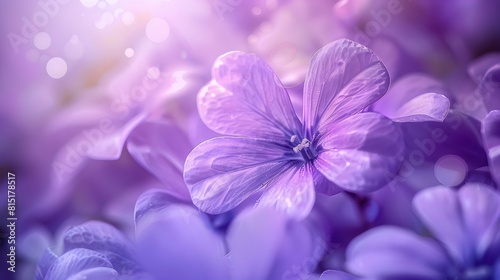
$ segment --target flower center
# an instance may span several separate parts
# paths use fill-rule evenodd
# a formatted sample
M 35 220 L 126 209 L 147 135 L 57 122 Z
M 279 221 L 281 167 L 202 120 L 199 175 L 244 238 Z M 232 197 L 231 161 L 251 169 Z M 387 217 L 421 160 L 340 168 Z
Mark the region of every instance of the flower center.
M 299 139 L 297 135 L 292 135 L 290 139 L 290 142 L 295 145 L 293 148 L 293 150 L 296 154 L 301 153 L 301 154 L 305 161 L 309 161 L 315 158 L 317 154 L 310 140 L 306 138 L 302 138 L 300 142 Z

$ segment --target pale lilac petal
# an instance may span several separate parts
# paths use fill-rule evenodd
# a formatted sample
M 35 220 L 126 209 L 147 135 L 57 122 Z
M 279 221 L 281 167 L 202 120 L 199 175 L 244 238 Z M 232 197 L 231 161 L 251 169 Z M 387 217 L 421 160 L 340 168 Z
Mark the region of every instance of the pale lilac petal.
M 472 77 L 479 85 L 483 79 L 489 69 L 500 62 L 500 53 L 491 53 L 483 56 L 477 59 L 472 63 L 469 66 L 468 70 L 470 77 Z
M 268 185 L 268 190 L 263 194 L 258 203 L 259 207 L 273 207 L 299 220 L 305 218 L 310 212 L 314 204 L 315 198 L 315 193 L 313 177 L 313 173 L 315 171 L 311 165 L 307 164 L 300 167 L 292 167 L 282 173 L 271 182 Z
M 64 233 L 64 246 L 66 251 L 79 248 L 83 248 L 95 251 L 103 254 L 112 264 L 114 269 L 118 271 L 122 275 L 133 275 L 140 270 L 135 260 L 135 256 L 130 243 L 122 233 L 112 226 L 103 222 L 97 221 L 90 221 L 71 228 Z
M 447 93 L 442 83 L 435 79 L 424 74 L 410 74 L 398 80 L 389 90 L 386 94 L 373 105 L 373 110 L 382 114 L 398 122 L 438 121 L 443 121 L 447 114 L 450 106 L 449 100 L 443 95 Z
M 247 198 L 259 191 L 264 189 L 269 181 L 277 175 L 288 168 L 289 164 L 286 160 L 285 153 L 293 153 L 292 149 L 283 148 L 282 144 L 268 140 L 239 137 L 220 137 L 211 139 L 197 146 L 189 155 L 186 161 L 184 171 L 184 177 L 194 204 L 204 211 L 210 213 L 222 213 L 235 207 Z
M 138 125 L 130 135 L 127 144 L 127 148 L 131 155 L 142 167 L 150 172 L 164 184 L 169 192 L 178 197 L 185 200 L 189 200 L 189 193 L 185 185 L 182 173 L 185 160 L 187 156 L 192 148 L 186 135 L 176 126 L 168 122 L 145 122 Z
M 500 185 L 500 111 L 491 111 L 486 117 L 483 121 L 482 126 L 483 143 L 487 152 L 489 161 L 489 165 L 492 176 L 496 182 L 499 187 Z
M 447 187 L 433 187 L 435 188 L 426 189 L 418 193 L 413 200 L 413 205 L 416 212 L 420 219 L 437 239 L 443 243 L 452 257 L 458 262 L 462 264 L 469 264 L 473 255 L 473 246 L 464 229 L 463 219 L 461 215 L 462 211 L 457 193 L 453 190 Z
M 139 259 L 143 266 L 157 279 L 163 279 L 166 275 L 173 279 L 196 280 L 202 279 L 213 280 L 227 279 L 227 267 L 224 260 L 225 248 L 223 240 L 219 234 L 212 230 L 206 218 L 195 208 L 187 205 L 167 203 L 164 207 L 156 207 L 148 210 L 136 224 L 136 241 Z
M 314 55 L 311 61 L 304 88 L 304 104 L 303 117 L 305 128 L 309 131 L 316 131 L 336 120 L 340 120 L 360 112 L 377 100 L 386 92 L 389 85 L 389 75 L 384 65 L 368 48 L 347 39 L 343 39 L 332 42 L 321 49 Z
M 329 271 L 325 271 L 321 276 L 319 280 L 353 280 L 360 279 L 360 278 L 353 275 L 345 272 L 332 270 L 327 270 Z
M 245 211 L 238 215 L 229 228 L 227 235 L 227 241 L 230 251 L 229 255 L 232 275 L 232 279 L 244 280 L 263 279 L 294 279 L 300 275 L 295 275 L 294 267 L 299 267 L 302 269 L 303 262 L 309 257 L 313 258 L 312 262 L 318 262 L 321 256 L 313 256 L 314 242 L 311 232 L 304 224 L 291 220 L 285 215 L 270 208 L 263 207 Z
M 340 122 L 330 125 L 326 133 L 320 136 L 318 142 L 322 145 L 318 155 L 314 162 L 314 166 L 327 178 L 343 189 L 355 192 L 363 192 L 372 191 L 384 186 L 389 183 L 398 171 L 402 160 L 403 147 L 402 134 L 392 121 L 377 113 L 363 113 L 355 115 Z
M 100 276 L 106 275 L 111 277 L 106 279 L 116 279 L 117 273 L 113 269 L 111 262 L 102 254 L 91 250 L 78 248 L 67 252 L 58 258 L 53 264 L 47 273 L 45 279 L 68 279 L 74 275 L 87 270 L 98 268 L 98 274 L 102 274 Z
M 479 184 L 468 184 L 459 190 L 458 195 L 461 206 L 464 225 L 466 226 L 469 236 L 475 244 L 476 258 L 480 260 L 488 248 L 494 240 L 495 236 L 500 230 L 500 195 L 494 190 L 489 187 Z
M 355 238 L 349 245 L 347 251 L 347 258 L 346 265 L 349 271 L 357 275 L 376 278 L 405 279 L 409 276 L 436 279 L 442 279 L 446 274 L 446 269 L 450 264 L 444 251 L 434 240 L 421 237 L 408 230 L 390 226 L 383 226 L 368 231 Z
M 201 117 L 207 126 L 216 132 L 230 135 L 256 137 L 283 137 L 288 138 L 300 131 L 301 126 L 292 106 L 288 93 L 282 85 L 273 71 L 266 63 L 255 55 L 242 52 L 231 52 L 221 56 L 215 61 L 212 71 L 213 80 L 200 91 L 198 97 L 198 109 Z

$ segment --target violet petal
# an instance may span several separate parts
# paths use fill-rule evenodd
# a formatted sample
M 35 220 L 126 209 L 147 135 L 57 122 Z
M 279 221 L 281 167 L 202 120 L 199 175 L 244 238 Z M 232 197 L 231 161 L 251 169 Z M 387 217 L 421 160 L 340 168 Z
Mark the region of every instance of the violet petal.
M 319 141 L 323 149 L 314 162 L 314 166 L 327 178 L 343 189 L 355 192 L 366 192 L 375 190 L 388 184 L 398 171 L 402 160 L 403 147 L 402 140 L 402 134 L 392 121 L 377 113 L 364 113 L 355 115 L 340 122 L 330 125 L 328 132 L 320 136 Z
M 299 220 L 305 218 L 310 212 L 314 204 L 315 198 L 315 192 L 313 178 L 313 173 L 315 171 L 311 165 L 307 164 L 299 167 L 292 167 L 282 173 L 271 182 L 269 183 L 267 191 L 263 194 L 258 203 L 259 207 L 267 207 L 271 206 L 292 216 Z
M 285 161 L 284 155 L 287 151 L 279 143 L 263 139 L 258 139 L 239 137 L 220 137 L 211 139 L 200 144 L 191 152 L 186 161 L 184 171 L 184 178 L 192 197 L 193 203 L 203 211 L 210 213 L 219 213 L 227 211 L 235 207 L 247 198 L 266 187 L 267 182 L 291 165 Z M 294 152 L 290 149 L 290 153 Z

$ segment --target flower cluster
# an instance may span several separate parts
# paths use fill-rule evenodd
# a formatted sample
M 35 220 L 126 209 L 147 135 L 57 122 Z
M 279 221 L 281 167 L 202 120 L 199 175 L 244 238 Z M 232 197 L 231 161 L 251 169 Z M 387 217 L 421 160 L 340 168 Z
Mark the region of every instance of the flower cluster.
M 500 53 L 499 2 L 385 0 L 374 2 L 359 0 L 326 1 L 218 0 L 148 1 L 79 1 L 42 0 L 18 4 L 0 4 L 6 24 L 0 28 L 9 35 L 0 55 L 8 68 L 0 79 L 9 94 L 0 95 L 0 123 L 2 130 L 0 168 L 16 176 L 15 202 L 9 192 L 9 210 L 15 205 L 15 226 L 8 279 L 60 280 L 64 279 L 293 280 L 382 279 L 500 279 Z

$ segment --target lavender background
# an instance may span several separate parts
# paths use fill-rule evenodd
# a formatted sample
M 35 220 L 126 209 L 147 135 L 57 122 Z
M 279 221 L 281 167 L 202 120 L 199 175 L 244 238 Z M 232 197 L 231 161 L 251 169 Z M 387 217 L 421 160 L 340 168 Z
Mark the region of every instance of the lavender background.
M 2 222 L 7 218 L 7 171 L 16 173 L 16 273 L 7 272 L 5 238 L 9 232 L 2 225 L 2 279 L 67 279 L 74 275 L 97 279 L 231 279 L 235 280 L 300 279 L 500 279 L 500 42 L 499 1 L 364 0 L 316 1 L 244 0 L 79 0 L 22 0 L 0 2 L 1 35 L 0 154 Z M 185 160 L 194 147 L 208 139 L 221 136 L 206 126 L 198 110 L 198 93 L 212 78 L 212 65 L 220 55 L 236 50 L 253 53 L 269 64 L 289 94 L 298 117 L 302 115 L 304 82 L 312 56 L 325 45 L 344 37 L 369 47 L 385 66 L 391 82 L 387 93 L 365 110 L 382 114 L 393 121 L 402 137 L 392 137 L 393 147 L 402 147 L 398 171 L 387 177 L 386 184 L 368 192 L 337 191 L 335 195 L 316 192 L 313 208 L 298 220 L 274 209 L 253 207 L 260 194 L 253 195 L 230 211 L 220 214 L 206 214 L 195 206 L 183 177 Z

